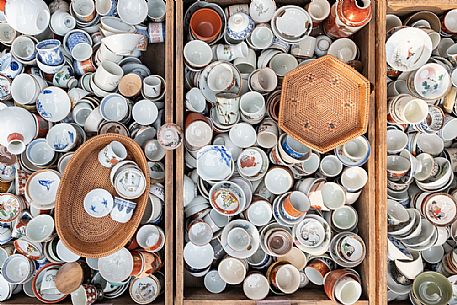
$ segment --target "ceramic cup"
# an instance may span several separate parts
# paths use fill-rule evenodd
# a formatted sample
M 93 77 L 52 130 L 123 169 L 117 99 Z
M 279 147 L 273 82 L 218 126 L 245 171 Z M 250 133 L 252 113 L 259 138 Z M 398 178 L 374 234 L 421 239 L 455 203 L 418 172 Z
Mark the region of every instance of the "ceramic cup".
M 291 48 L 291 54 L 295 56 L 295 57 L 307 59 L 305 58 L 312 58 L 314 54 L 316 46 L 316 38 L 312 36 L 306 36 L 305 38 L 296 44 L 293 44 Z M 312 1 L 311 3 L 315 2 L 316 1 Z M 324 0 L 322 1 L 326 1 L 328 0 Z
M 201 8 L 194 12 L 191 17 L 190 22 L 190 28 L 193 36 L 196 38 L 209 43 L 213 42 L 219 35 L 222 29 L 222 20 L 219 14 L 214 10 L 210 8 Z
M 230 125 L 236 123 L 239 116 L 240 98 L 237 94 L 229 93 L 218 93 L 216 96 L 216 112 L 218 120 L 221 124 Z
M 156 98 L 160 96 L 161 94 L 162 81 L 160 77 L 153 75 L 151 75 L 144 78 L 143 83 L 143 87 L 144 95 L 148 97 L 149 98 Z
M 343 166 L 340 160 L 334 155 L 328 155 L 321 159 L 319 168 L 319 172 L 326 177 L 334 177 L 338 176 L 341 172 L 343 168 Z
M 73 58 L 77 61 L 84 61 L 89 59 L 92 55 L 92 40 L 90 36 L 85 32 L 81 30 L 72 30 L 65 35 L 64 40 L 64 44 L 71 54 Z M 77 0 L 80 1 L 86 1 L 86 0 Z M 92 0 L 87 0 L 88 1 Z
M 72 2 L 72 8 L 76 18 L 80 21 L 83 22 L 89 22 L 93 20 L 97 14 L 95 5 L 94 1 L 90 0 L 76 0 Z
M 58 10 L 52 14 L 50 22 L 53 31 L 58 35 L 63 36 L 75 28 L 76 24 L 76 22 L 75 18 L 68 13 L 68 12 L 60 10 Z
M 276 122 L 272 119 L 268 118 L 264 118 L 266 119 L 263 119 L 259 126 L 257 130 L 257 144 L 262 147 L 268 149 L 272 148 L 277 144 L 279 131 Z
M 105 167 L 111 168 L 111 167 L 124 160 L 127 156 L 127 151 L 124 145 L 121 143 L 117 141 L 112 141 L 112 142 L 103 148 L 99 153 L 99 154 L 98 158 L 100 163 Z
M 152 252 L 156 252 L 160 251 L 163 247 L 165 243 L 165 234 L 161 228 L 155 225 L 145 225 L 140 227 L 136 235 L 136 240 L 139 246 L 143 248 L 145 251 Z
M 60 49 L 61 44 L 59 40 L 55 39 L 48 39 L 40 42 L 36 45 L 37 53 L 37 57 L 40 62 L 46 65 L 51 66 L 57 66 L 61 65 L 64 61 L 63 53 Z
M 263 68 L 254 71 L 250 74 L 249 79 L 249 87 L 254 91 L 258 91 L 262 93 L 270 92 L 276 89 L 278 81 L 277 76 L 274 70 L 270 68 Z
M 136 207 L 136 203 L 131 201 L 126 200 L 121 198 L 115 197 L 114 200 L 114 205 L 113 209 L 110 214 L 112 219 L 118 222 L 123 223 L 127 223 L 131 218 Z
M 71 293 L 71 296 L 72 304 L 77 305 L 90 305 L 96 302 L 97 301 L 102 299 L 103 295 L 103 291 L 99 289 L 97 289 L 95 285 L 85 284 L 80 286 L 77 290 Z
M 113 62 L 109 61 L 103 61 L 97 69 L 94 77 L 94 81 L 98 87 L 106 91 L 112 91 L 116 89 L 120 81 L 123 76 L 123 71 L 121 67 L 117 64 Z
M 245 93 L 240 99 L 239 106 L 241 115 L 244 120 L 250 123 L 253 122 L 259 122 L 262 120 L 266 113 L 265 99 L 260 93 L 253 91 Z
M 244 280 L 247 272 L 248 266 L 247 261 L 232 257 L 226 257 L 221 260 L 218 266 L 218 272 L 220 277 L 228 284 L 234 285 L 239 284 Z
M 298 290 L 300 282 L 300 275 L 298 270 L 294 265 L 281 262 L 277 262 L 270 266 L 270 267 L 267 271 L 266 277 L 267 277 L 269 281 L 271 286 L 275 288 L 281 292 L 285 294 L 291 294 Z

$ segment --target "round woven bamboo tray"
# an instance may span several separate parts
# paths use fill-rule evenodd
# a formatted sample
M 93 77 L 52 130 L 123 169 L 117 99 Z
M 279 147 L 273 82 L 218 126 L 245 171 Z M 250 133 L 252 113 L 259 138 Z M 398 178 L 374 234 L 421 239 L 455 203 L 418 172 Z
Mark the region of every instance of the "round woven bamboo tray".
M 302 65 L 288 73 L 283 79 L 278 124 L 281 129 L 305 145 L 319 152 L 324 153 L 367 132 L 370 94 L 370 83 L 366 78 L 351 67 L 330 55 L 326 55 L 309 63 Z
M 134 200 L 137 205 L 131 220 L 124 224 L 112 220 L 109 215 L 102 218 L 95 218 L 88 215 L 84 210 L 83 203 L 86 194 L 94 188 L 104 188 L 114 196 L 118 196 L 110 181 L 110 169 L 102 166 L 98 160 L 98 152 L 112 141 L 119 141 L 125 146 L 128 152 L 127 160 L 134 160 L 147 178 L 149 176 L 147 162 L 140 146 L 134 141 L 128 137 L 116 134 L 105 134 L 94 137 L 85 143 L 77 150 L 65 169 L 56 198 L 55 215 L 56 229 L 60 238 L 69 249 L 79 255 L 85 257 L 98 258 L 112 254 L 124 246 L 134 234 L 141 220 L 147 203 L 150 184 L 149 179 L 147 179 L 146 191 L 142 196 Z

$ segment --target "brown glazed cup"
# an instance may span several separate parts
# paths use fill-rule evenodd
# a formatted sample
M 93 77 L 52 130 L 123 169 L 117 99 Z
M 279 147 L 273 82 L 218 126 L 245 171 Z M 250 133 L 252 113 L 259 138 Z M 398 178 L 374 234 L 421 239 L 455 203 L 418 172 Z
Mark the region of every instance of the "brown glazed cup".
M 324 280 L 324 289 L 326 294 L 331 300 L 336 301 L 334 295 L 334 289 L 336 285 L 339 281 L 345 277 L 350 277 L 359 282 L 360 284 L 360 277 L 357 272 L 352 269 L 346 268 L 344 269 L 338 269 L 328 272 Z
M 222 22 L 221 18 L 218 13 L 214 10 L 209 8 L 202 8 L 194 12 L 190 20 L 190 26 L 193 36 L 198 39 L 202 40 L 209 43 L 214 41 L 219 35 L 222 29 Z

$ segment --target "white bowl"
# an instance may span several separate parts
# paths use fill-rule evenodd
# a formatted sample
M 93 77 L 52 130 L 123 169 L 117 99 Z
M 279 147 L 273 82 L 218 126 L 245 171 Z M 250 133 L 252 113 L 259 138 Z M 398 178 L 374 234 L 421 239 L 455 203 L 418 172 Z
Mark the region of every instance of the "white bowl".
M 126 23 L 131 25 L 135 25 L 139 24 L 143 22 L 147 16 L 148 12 L 148 6 L 145 0 L 119 0 L 117 6 L 117 11 L 120 18 Z
M 44 166 L 50 164 L 54 158 L 55 154 L 53 149 L 48 144 L 44 138 L 34 139 L 27 147 L 26 150 L 26 155 L 28 160 L 37 166 Z
M 4 10 L 7 22 L 12 27 L 17 31 L 27 35 L 36 35 L 45 31 L 49 24 L 50 16 L 49 8 L 45 2 L 41 0 L 15 0 L 13 1 L 8 1 L 5 6 Z
M 97 188 L 87 193 L 84 199 L 84 208 L 86 212 L 91 216 L 97 218 L 105 217 L 110 213 L 113 208 L 114 203 L 112 195 L 104 189 Z
M 116 93 L 112 93 L 104 97 L 101 102 L 100 107 L 100 112 L 103 118 L 108 121 L 118 122 L 121 121 L 128 115 L 129 109 L 127 100 L 121 95 Z
M 146 99 L 139 101 L 135 103 L 132 110 L 132 114 L 133 118 L 138 124 L 143 125 L 150 125 L 154 123 L 158 116 L 158 109 L 154 102 L 153 102 Z
M 284 168 L 280 167 L 271 168 L 267 173 L 265 177 L 265 186 L 271 193 L 276 194 L 283 194 L 287 192 L 292 186 L 294 181 L 293 176 Z
M 30 200 L 35 207 L 40 208 L 52 208 L 54 205 L 57 192 L 60 182 L 60 175 L 58 172 L 51 170 L 43 170 L 34 173 L 28 180 L 25 187 L 26 191 L 26 195 Z
M 75 127 L 70 124 L 64 123 L 60 123 L 62 124 L 57 124 L 52 127 L 48 132 L 46 139 L 48 145 L 53 149 L 58 152 L 66 152 L 70 150 L 75 146 L 77 133 Z
M 255 144 L 257 136 L 255 129 L 250 124 L 244 123 L 240 123 L 236 124 L 230 129 L 229 134 L 230 140 L 237 146 L 242 148 L 246 148 L 251 146 Z
M 54 86 L 50 86 L 41 91 L 41 93 L 39 94 L 36 107 L 39 114 L 45 119 L 52 122 L 57 122 L 62 120 L 67 117 L 70 112 L 71 108 L 71 102 L 67 92 L 60 88 Z
M 227 179 L 231 174 L 233 170 L 234 166 L 232 156 L 230 152 L 222 145 L 208 145 L 199 150 L 197 154 L 197 172 L 200 177 L 204 180 L 209 181 L 221 181 Z
M 118 55 L 122 55 L 127 56 L 131 54 L 136 48 L 138 44 L 143 37 L 141 34 L 131 33 L 122 33 L 118 34 L 115 34 L 108 37 L 102 38 L 102 43 L 104 43 L 108 49 Z
M 102 17 L 100 21 L 101 21 L 101 29 L 103 29 L 114 34 L 123 33 L 131 33 L 135 32 L 135 27 L 124 22 L 119 18 L 118 17 L 114 17 L 108 16 L 110 17 Z

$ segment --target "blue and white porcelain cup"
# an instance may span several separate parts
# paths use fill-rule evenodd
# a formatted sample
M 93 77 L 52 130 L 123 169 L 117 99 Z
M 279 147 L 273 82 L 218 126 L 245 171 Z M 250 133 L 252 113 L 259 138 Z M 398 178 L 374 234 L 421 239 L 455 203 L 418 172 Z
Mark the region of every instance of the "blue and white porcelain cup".
M 49 66 L 57 66 L 61 65 L 64 61 L 64 57 L 62 52 L 60 49 L 61 44 L 59 40 L 55 39 L 47 39 L 40 42 L 36 45 L 38 60 L 42 63 Z
M 116 221 L 121 223 L 125 223 L 129 221 L 131 218 L 136 207 L 136 203 L 131 201 L 126 200 L 115 196 L 114 201 L 114 206 L 111 212 L 111 218 Z
M 11 53 L 5 53 L 0 59 L 0 74 L 1 74 L 12 79 L 14 79 L 17 75 L 21 74 L 24 69 L 23 64 L 19 62 L 13 57 L 12 57 Z
M 66 34 L 64 38 L 64 42 L 65 46 L 73 58 L 77 61 L 83 61 L 91 58 L 92 54 L 92 40 L 89 34 L 81 30 L 73 30 Z
M 281 145 L 283 149 L 287 154 L 288 155 L 295 159 L 304 161 L 308 159 L 311 153 L 311 149 L 291 137 L 291 136 L 287 135 L 283 140 L 281 144 Z

